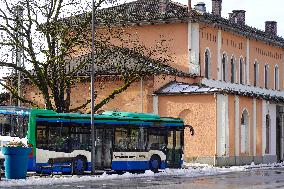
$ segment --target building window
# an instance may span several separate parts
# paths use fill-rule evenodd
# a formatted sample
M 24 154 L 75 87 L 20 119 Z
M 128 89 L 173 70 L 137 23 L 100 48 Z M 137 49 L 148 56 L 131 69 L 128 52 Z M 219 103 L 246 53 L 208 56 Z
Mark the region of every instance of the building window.
M 265 77 L 264 78 L 264 82 L 265 84 L 264 85 L 266 89 L 268 89 L 269 77 L 269 66 L 267 65 L 265 65 L 265 66 L 264 70 L 265 68 L 264 73 Z
M 211 58 L 210 51 L 207 49 L 206 48 L 205 55 L 205 78 L 210 79 L 210 74 L 211 76 L 210 72 L 211 68 L 210 61 L 210 56 Z
M 222 81 L 227 81 L 227 67 L 226 58 L 226 54 L 223 54 L 222 61 Z
M 266 144 L 265 153 L 268 154 L 270 153 L 270 117 L 267 113 L 266 118 Z
M 235 83 L 235 74 L 236 76 L 235 72 L 236 68 L 235 70 L 235 64 L 234 57 L 232 57 L 231 60 L 231 83 Z
M 243 58 L 241 58 L 240 61 L 239 68 L 240 70 L 239 75 L 240 73 L 239 82 L 241 84 L 245 84 L 243 83 L 244 81 L 243 75 L 244 73 L 243 68 L 244 70 L 243 65 L 244 65 L 243 62 Z
M 259 66 L 257 62 L 255 62 L 254 65 L 254 85 L 255 87 L 258 86 L 258 82 L 259 72 Z
M 277 65 L 276 65 L 274 69 L 274 88 L 275 90 L 279 90 L 279 69 Z
M 247 110 L 244 110 L 242 114 L 241 121 L 241 137 L 240 135 L 241 139 L 241 153 L 249 153 L 249 115 Z

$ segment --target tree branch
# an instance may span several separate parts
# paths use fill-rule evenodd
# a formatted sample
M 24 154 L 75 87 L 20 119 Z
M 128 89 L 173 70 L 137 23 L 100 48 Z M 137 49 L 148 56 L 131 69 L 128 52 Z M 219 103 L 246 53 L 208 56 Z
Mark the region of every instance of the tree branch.
M 30 104 L 31 105 L 34 107 L 39 107 L 37 104 L 30 100 L 23 98 L 19 96 L 18 95 L 16 90 L 10 87 L 2 82 L 0 82 L 1 87 L 2 86 L 10 92 L 11 92 L 12 96 L 20 100 L 21 102 Z
M 125 81 L 124 85 L 117 88 L 118 89 L 113 90 L 113 92 L 107 97 L 97 104 L 95 105 L 94 110 L 95 111 L 96 111 L 102 107 L 110 101 L 110 100 L 115 98 L 115 96 L 121 93 L 126 90 L 129 86 L 139 78 L 138 74 L 137 76 L 133 76 L 130 80 Z
M 75 112 L 81 109 L 86 107 L 91 101 L 90 99 L 85 102 L 87 103 L 84 103 L 84 104 L 80 106 L 69 110 L 71 112 Z

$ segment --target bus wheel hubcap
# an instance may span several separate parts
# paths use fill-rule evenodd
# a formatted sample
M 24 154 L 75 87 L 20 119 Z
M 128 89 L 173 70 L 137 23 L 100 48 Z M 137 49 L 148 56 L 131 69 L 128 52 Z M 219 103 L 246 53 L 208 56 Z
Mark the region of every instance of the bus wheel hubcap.
M 154 159 L 156 160 L 152 160 L 151 163 L 152 168 L 157 169 L 158 167 L 158 160 Z
M 78 170 L 82 170 L 83 168 L 83 161 L 80 159 L 79 158 L 76 162 L 76 169 Z

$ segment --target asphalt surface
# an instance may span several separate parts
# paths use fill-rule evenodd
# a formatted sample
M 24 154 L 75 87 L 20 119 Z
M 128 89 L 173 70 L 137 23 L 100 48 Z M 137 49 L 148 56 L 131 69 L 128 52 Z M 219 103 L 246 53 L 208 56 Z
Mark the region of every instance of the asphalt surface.
M 149 177 L 137 178 L 119 179 L 109 180 L 93 181 L 73 183 L 68 183 L 53 185 L 52 184 L 43 186 L 32 186 L 8 187 L 12 189 L 18 188 L 25 189 L 56 189 L 60 188 L 65 189 L 79 189 L 77 188 L 92 189 L 94 188 L 99 189 L 134 189 L 138 188 L 145 189 L 279 189 L 284 188 L 284 168 L 278 168 L 280 169 L 262 170 L 252 170 L 244 172 L 229 173 L 227 174 L 212 176 L 194 178 L 190 178 L 179 176 L 171 176 Z

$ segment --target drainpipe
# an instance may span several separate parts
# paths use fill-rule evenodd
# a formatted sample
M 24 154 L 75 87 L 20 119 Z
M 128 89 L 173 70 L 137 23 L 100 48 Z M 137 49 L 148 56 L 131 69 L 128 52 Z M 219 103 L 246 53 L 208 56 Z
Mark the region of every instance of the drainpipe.
M 284 135 L 283 137 L 284 131 L 284 115 L 282 112 L 281 117 L 281 145 L 280 143 L 281 149 L 280 151 L 281 155 L 281 159 L 283 162 L 284 158 Z
M 141 102 L 141 113 L 145 112 L 144 111 L 144 107 L 143 109 L 144 104 L 143 99 L 144 96 L 143 91 L 143 79 L 141 76 L 140 81 L 140 88 L 141 92 L 140 90 Z

